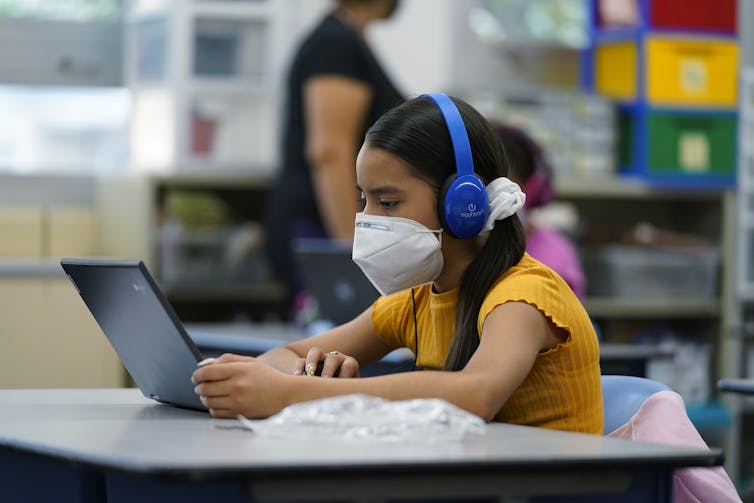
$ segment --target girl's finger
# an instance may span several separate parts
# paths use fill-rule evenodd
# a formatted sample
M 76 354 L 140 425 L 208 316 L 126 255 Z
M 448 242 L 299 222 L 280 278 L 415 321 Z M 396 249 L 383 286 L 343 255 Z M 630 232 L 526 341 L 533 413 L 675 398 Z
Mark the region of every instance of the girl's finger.
M 293 374 L 296 375 L 304 375 L 305 369 L 306 359 L 302 358 L 300 358 L 295 362 L 294 367 Z
M 324 357 L 323 351 L 317 347 L 312 347 L 308 352 L 306 357 L 306 361 L 304 369 L 307 375 L 312 376 L 317 375 L 317 368 L 319 363 Z
M 324 377 L 332 377 L 338 375 L 339 369 L 345 357 L 340 353 L 336 351 L 332 351 L 325 354 L 325 358 L 322 369 L 321 376 Z

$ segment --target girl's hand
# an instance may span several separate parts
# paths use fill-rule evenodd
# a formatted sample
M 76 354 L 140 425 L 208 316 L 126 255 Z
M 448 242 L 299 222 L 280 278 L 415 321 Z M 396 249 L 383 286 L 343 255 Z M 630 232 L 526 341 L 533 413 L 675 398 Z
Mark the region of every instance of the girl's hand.
M 337 351 L 324 352 L 321 348 L 313 347 L 308 352 L 306 358 L 301 358 L 297 360 L 294 369 L 294 375 L 299 375 L 320 376 L 324 378 L 331 377 L 351 378 L 355 377 L 359 377 L 359 363 L 355 358 L 345 355 Z
M 196 385 L 195 391 L 201 398 L 202 403 L 207 406 L 212 416 L 222 418 L 234 418 L 240 415 L 249 418 L 265 418 L 277 413 L 287 405 L 285 397 L 289 395 L 288 384 L 295 384 L 296 380 L 292 377 L 258 361 L 254 358 L 229 354 L 225 354 L 216 360 L 197 369 L 192 376 L 192 382 Z

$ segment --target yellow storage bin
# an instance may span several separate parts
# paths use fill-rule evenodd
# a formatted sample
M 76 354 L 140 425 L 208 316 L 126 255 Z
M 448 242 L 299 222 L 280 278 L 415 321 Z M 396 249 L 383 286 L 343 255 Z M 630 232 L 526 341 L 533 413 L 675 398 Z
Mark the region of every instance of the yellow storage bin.
M 638 80 L 636 72 L 638 65 L 637 46 L 632 42 L 623 42 L 600 45 L 594 51 L 595 58 L 594 67 L 596 88 L 599 93 L 614 99 L 625 100 L 635 100 L 638 96 Z
M 680 103 L 736 107 L 737 97 L 738 45 L 733 41 L 714 41 L 678 40 L 650 38 L 646 42 L 646 65 L 647 69 L 646 90 L 647 98 L 653 103 Z
M 639 56 L 636 43 L 632 41 L 599 44 L 595 49 L 595 87 L 600 94 L 619 100 L 644 100 L 652 106 L 697 106 L 735 108 L 737 101 L 737 74 L 739 51 L 735 39 L 708 39 L 647 36 L 641 43 L 643 67 L 639 72 Z

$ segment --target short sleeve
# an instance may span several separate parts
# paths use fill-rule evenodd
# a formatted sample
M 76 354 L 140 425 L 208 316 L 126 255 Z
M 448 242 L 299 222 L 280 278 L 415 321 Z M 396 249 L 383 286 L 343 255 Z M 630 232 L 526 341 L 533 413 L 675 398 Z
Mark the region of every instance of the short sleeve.
M 329 29 L 320 31 L 305 44 L 300 55 L 301 67 L 301 76 L 304 81 L 315 76 L 328 75 L 344 76 L 365 82 L 369 82 L 368 60 L 365 56 L 365 43 L 357 33 L 345 27 L 333 26 Z
M 484 323 L 490 312 L 496 307 L 507 302 L 521 301 L 532 305 L 553 321 L 556 325 L 569 331 L 570 321 L 573 313 L 569 313 L 569 309 L 574 309 L 578 301 L 562 278 L 545 266 L 539 264 L 535 266 L 524 267 L 516 266 L 503 276 L 501 280 L 490 289 L 481 306 L 477 322 L 478 331 L 481 335 Z M 568 293 L 574 298 L 569 300 Z M 532 263 L 530 257 L 527 262 Z

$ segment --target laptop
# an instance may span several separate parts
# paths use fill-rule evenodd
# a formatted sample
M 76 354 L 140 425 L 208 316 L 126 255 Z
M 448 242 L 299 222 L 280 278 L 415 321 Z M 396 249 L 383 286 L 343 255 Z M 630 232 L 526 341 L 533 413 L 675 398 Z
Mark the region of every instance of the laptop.
M 299 265 L 307 289 L 317 301 L 319 309 L 319 318 L 332 322 L 337 325 L 350 321 L 359 315 L 379 297 L 379 293 L 352 259 L 352 246 L 350 242 L 316 238 L 296 239 L 293 246 L 295 257 Z
M 125 260 L 64 258 L 60 261 L 62 267 L 72 282 L 141 392 L 147 397 L 163 403 L 198 410 L 207 410 L 200 400 L 190 379 L 192 374 L 203 357 L 151 276 L 142 261 Z

